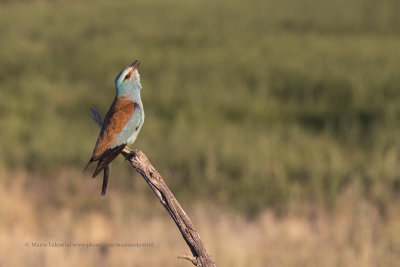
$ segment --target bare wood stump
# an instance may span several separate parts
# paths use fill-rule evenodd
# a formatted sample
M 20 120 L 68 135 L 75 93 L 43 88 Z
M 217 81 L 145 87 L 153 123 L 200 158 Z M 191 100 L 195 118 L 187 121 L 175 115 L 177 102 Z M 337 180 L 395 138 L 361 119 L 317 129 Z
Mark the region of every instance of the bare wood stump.
M 192 256 L 186 255 L 178 256 L 178 258 L 186 259 L 192 262 L 196 266 L 208 267 L 209 266 L 217 266 L 205 248 L 196 229 L 191 221 L 164 181 L 162 177 L 152 165 L 144 153 L 138 149 L 133 151 L 126 147 L 121 153 L 129 162 L 137 172 L 139 172 L 144 179 L 153 191 L 156 196 L 172 218 L 180 231 L 185 241 L 192 252 Z M 90 114 L 94 122 L 101 128 L 103 123 L 102 119 L 98 111 L 94 108 L 92 108 Z

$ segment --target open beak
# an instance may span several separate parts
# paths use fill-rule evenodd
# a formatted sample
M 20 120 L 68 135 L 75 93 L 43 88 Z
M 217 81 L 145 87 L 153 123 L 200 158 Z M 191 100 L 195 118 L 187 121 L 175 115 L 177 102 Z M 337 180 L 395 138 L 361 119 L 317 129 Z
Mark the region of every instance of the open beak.
M 141 60 L 136 60 L 129 66 L 133 68 L 133 69 L 137 69 L 141 62 L 139 61 Z

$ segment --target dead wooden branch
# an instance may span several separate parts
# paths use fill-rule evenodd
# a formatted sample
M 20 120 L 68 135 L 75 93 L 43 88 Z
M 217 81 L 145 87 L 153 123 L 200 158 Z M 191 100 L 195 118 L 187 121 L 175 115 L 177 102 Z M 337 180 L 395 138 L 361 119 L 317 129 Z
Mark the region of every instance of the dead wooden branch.
M 152 165 L 144 153 L 138 149 L 133 151 L 126 147 L 121 153 L 130 163 L 137 172 L 139 172 L 144 179 L 148 184 L 176 224 L 191 251 L 193 256 L 185 255 L 179 256 L 178 258 L 190 260 L 195 266 L 209 267 L 207 266 L 217 266 L 205 248 L 192 222 L 167 186 L 162 177 Z M 94 108 L 92 108 L 90 114 L 94 122 L 101 128 L 102 126 L 102 120 L 98 111 Z

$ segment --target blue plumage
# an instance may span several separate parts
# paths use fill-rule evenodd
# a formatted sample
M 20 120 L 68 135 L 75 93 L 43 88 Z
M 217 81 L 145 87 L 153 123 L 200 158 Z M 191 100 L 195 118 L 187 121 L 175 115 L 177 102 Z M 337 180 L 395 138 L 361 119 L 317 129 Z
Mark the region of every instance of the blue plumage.
M 136 60 L 129 66 L 123 69 L 118 75 L 115 80 L 116 92 L 116 96 L 112 104 L 105 117 L 103 125 L 90 160 L 85 169 L 94 161 L 99 161 L 93 176 L 94 178 L 98 173 L 104 169 L 104 173 L 102 195 L 106 194 L 109 177 L 111 161 L 118 156 L 125 146 L 135 141 L 144 121 L 144 111 L 140 93 L 142 86 L 140 82 L 140 76 L 137 68 L 141 62 Z

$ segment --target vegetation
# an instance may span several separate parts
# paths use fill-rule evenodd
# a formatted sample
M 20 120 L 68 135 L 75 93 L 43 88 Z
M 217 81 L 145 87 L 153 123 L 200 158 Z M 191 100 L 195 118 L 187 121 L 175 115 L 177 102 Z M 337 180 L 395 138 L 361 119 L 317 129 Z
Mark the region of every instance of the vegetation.
M 133 147 L 143 150 L 160 172 L 192 218 L 208 249 L 220 266 L 400 266 L 400 135 L 400 2 L 396 0 L 354 0 L 240 1 L 128 0 L 106 1 L 0 1 L 0 227 L 2 234 L 0 249 L 7 257 L 0 259 L 0 266 L 113 266 L 122 265 L 175 266 L 188 264 L 174 258 L 187 250 L 170 219 L 140 178 L 132 179 L 133 170 L 119 158 L 113 164 L 111 182 L 106 198 L 100 198 L 101 179 L 90 180 L 90 174 L 81 172 L 90 156 L 98 134 L 97 126 L 89 119 L 89 108 L 95 106 L 104 115 L 114 96 L 114 79 L 120 70 L 137 58 L 141 58 L 142 95 L 147 119 Z M 25 242 L 93 242 L 94 243 L 154 242 L 155 249 L 110 249 L 103 247 L 90 250 L 28 248 Z
M 192 266 L 186 260 L 176 259 L 177 254 L 191 253 L 167 213 L 154 197 L 149 201 L 144 201 L 143 193 L 147 188 L 143 185 L 143 191 L 136 194 L 116 194 L 115 190 L 110 191 L 107 198 L 94 197 L 99 191 L 99 186 L 92 182 L 82 183 L 85 179 L 80 175 L 81 186 L 72 194 L 64 190 L 75 183 L 69 177 L 78 175 L 71 170 L 60 174 L 62 182 L 56 184 L 48 183 L 40 186 L 34 182 L 36 177 L 24 172 L 17 172 L 9 182 L 0 184 L 0 229 L 4 229 L 0 243 L 0 248 L 5 257 L 0 258 L 0 265 L 5 266 L 94 266 Z M 238 213 L 231 213 L 208 202 L 203 201 L 187 210 L 208 249 L 219 266 L 294 266 L 328 267 L 339 266 L 347 267 L 360 266 L 398 266 L 400 261 L 400 240 L 398 202 L 392 206 L 388 218 L 384 221 L 375 207 L 359 198 L 350 191 L 338 198 L 334 210 L 327 214 L 320 210 L 313 209 L 315 216 L 289 214 L 278 219 L 272 211 L 264 210 L 257 217 L 250 221 Z M 153 244 L 153 247 L 95 247 L 99 244 L 135 244 L 136 242 Z M 52 247 L 53 242 L 71 244 L 70 247 Z M 32 242 L 47 244 L 47 247 L 33 247 Z M 88 244 L 92 247 L 72 247 L 72 244 Z
M 38 176 L 41 181 L 47 181 L 62 169 L 71 168 L 82 169 L 91 154 L 98 130 L 88 117 L 89 108 L 95 105 L 104 115 L 114 96 L 114 78 L 118 72 L 136 58 L 140 58 L 146 121 L 134 148 L 141 148 L 166 177 L 173 190 L 182 199 L 211 199 L 223 205 L 254 216 L 267 207 L 283 213 L 292 209 L 301 210 L 310 204 L 331 207 L 344 190 L 354 185 L 360 197 L 376 204 L 383 215 L 400 190 L 400 147 L 399 136 L 400 114 L 400 31 L 399 2 L 394 0 L 320 1 L 315 0 L 287 1 L 196 1 L 169 0 L 161 2 L 143 1 L 97 1 L 95 5 L 89 1 L 71 3 L 63 1 L 47 2 L 2 2 L 0 10 L 0 87 L 3 93 L 0 102 L 0 160 L 7 170 L 24 169 Z M 129 182 L 124 175 L 130 169 L 119 160 L 113 167 L 113 175 L 123 181 L 117 183 L 113 178 L 111 186 L 123 190 Z

